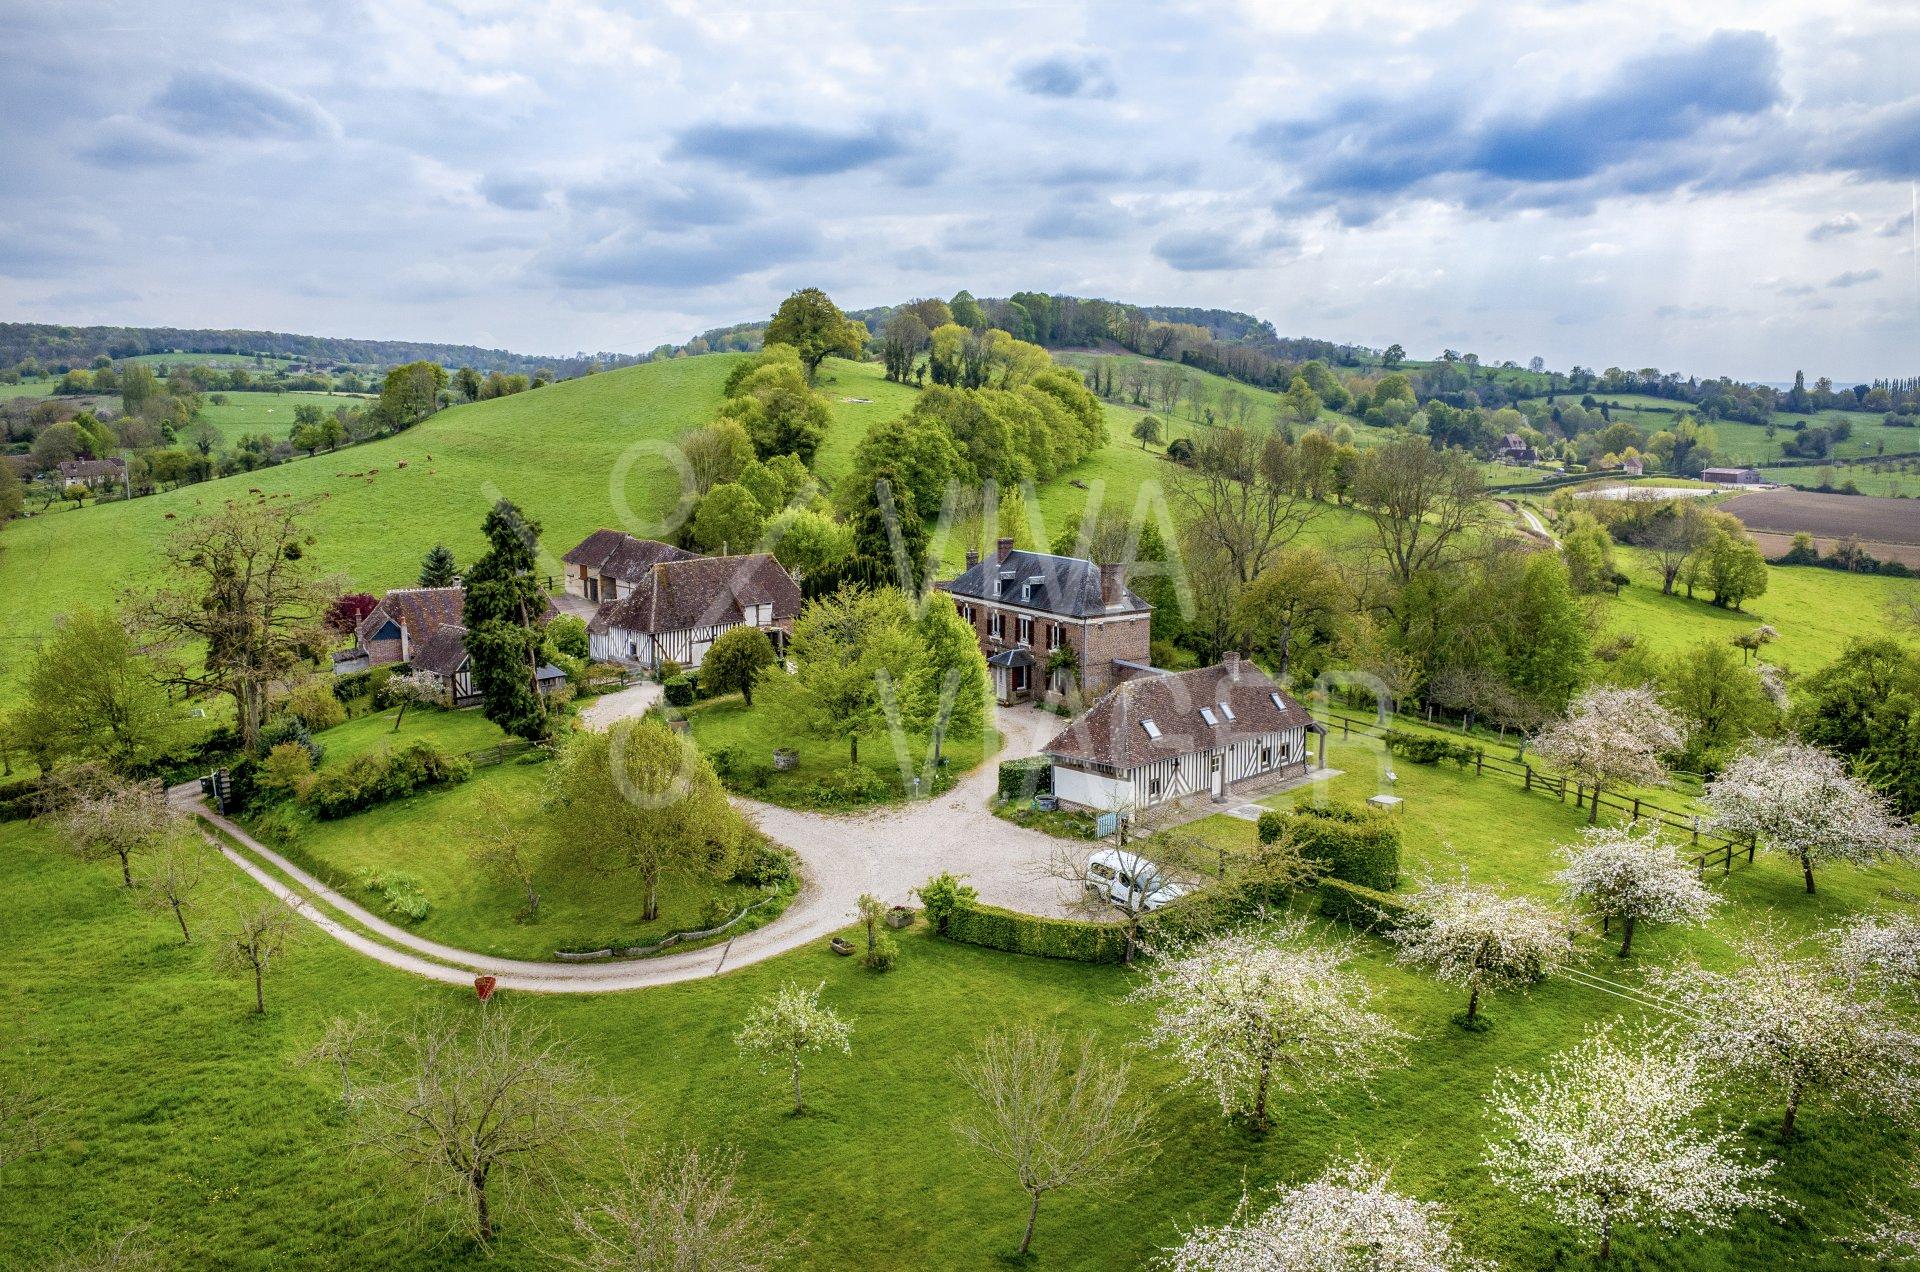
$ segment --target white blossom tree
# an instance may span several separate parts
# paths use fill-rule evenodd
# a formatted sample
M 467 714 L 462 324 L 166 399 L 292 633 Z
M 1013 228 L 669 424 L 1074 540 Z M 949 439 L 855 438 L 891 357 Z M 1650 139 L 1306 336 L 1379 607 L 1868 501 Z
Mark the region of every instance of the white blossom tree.
M 1909 915 L 1859 915 L 1832 932 L 1828 938 L 1838 964 L 1850 977 L 1876 984 L 1920 992 L 1920 919 Z
M 850 1025 L 818 1001 L 824 982 L 810 990 L 789 982 L 754 1008 L 736 1037 L 736 1044 L 743 1054 L 758 1060 L 762 1073 L 781 1066 L 789 1070 L 796 1117 L 805 1111 L 802 1089 L 802 1069 L 807 1055 L 831 1051 L 850 1053 Z
M 1883 997 L 1853 981 L 1828 953 L 1800 951 L 1770 926 L 1735 943 L 1741 960 L 1730 970 L 1707 969 L 1691 961 L 1653 972 L 1653 981 L 1692 1017 L 1690 1046 L 1719 1069 L 1774 1088 L 1784 1103 L 1781 1137 L 1792 1136 L 1800 1108 L 1807 1099 L 1822 1099 L 1847 1110 L 1909 1117 L 1920 1102 L 1920 1035 Z
M 1348 947 L 1313 934 L 1306 920 L 1293 917 L 1265 930 L 1232 932 L 1208 938 L 1155 960 L 1135 996 L 1157 1005 L 1148 1042 L 1172 1054 L 1191 1082 L 1212 1091 L 1227 1116 L 1247 1115 L 1258 1133 L 1269 1127 L 1270 1092 L 1313 1092 L 1340 1081 L 1366 1078 L 1383 1066 L 1403 1062 L 1402 1045 L 1408 1035 L 1371 1007 L 1371 989 L 1348 965 Z
M 1682 718 L 1662 705 L 1650 689 L 1597 687 L 1587 690 L 1571 704 L 1565 716 L 1545 727 L 1534 741 L 1534 753 L 1578 778 L 1589 787 L 1589 824 L 1597 824 L 1599 797 L 1604 788 L 1622 785 L 1654 785 L 1666 780 L 1665 756 L 1683 748 L 1687 736 Z
M 65 794 L 56 821 L 72 852 L 83 860 L 116 859 L 121 869 L 124 888 L 134 888 L 130 859 L 170 840 L 181 825 L 182 815 L 170 804 L 165 788 L 158 782 L 132 781 L 88 770 Z
M 1792 739 L 1755 744 L 1738 755 L 1707 786 L 1705 801 L 1710 813 L 1709 828 L 1729 837 L 1755 836 L 1770 849 L 1797 859 L 1802 867 L 1806 892 L 1815 892 L 1814 866 L 1831 860 L 1868 865 L 1892 855 L 1911 856 L 1914 852 L 1913 829 L 1874 791 L 1848 774 L 1837 756 L 1821 748 Z
M 1468 1257 L 1458 1246 L 1442 1207 L 1391 1190 L 1389 1174 L 1359 1159 L 1331 1166 L 1309 1183 L 1280 1191 L 1277 1202 L 1255 1215 L 1246 1199 L 1230 1224 L 1194 1230 L 1159 1263 L 1170 1272 L 1482 1272 L 1493 1265 Z
M 1143 1167 L 1158 1150 L 1149 1128 L 1150 1103 L 1134 1085 L 1126 1062 L 1101 1058 L 1090 1038 L 1083 1038 L 1076 1054 L 1069 1055 L 1057 1031 L 1032 1029 L 990 1035 L 954 1067 L 973 1097 L 973 1106 L 957 1123 L 958 1134 L 971 1146 L 1012 1171 L 1030 1202 L 1018 1255 L 1029 1253 L 1042 1198 L 1056 1190 L 1109 1188 Z
M 1750 1206 L 1772 1211 L 1780 1202 L 1765 1181 L 1774 1163 L 1752 1161 L 1742 1152 L 1739 1135 L 1705 1116 L 1718 1094 L 1700 1057 L 1659 1036 L 1619 1039 L 1604 1026 L 1536 1071 L 1502 1073 L 1490 1098 L 1499 1129 L 1487 1145 L 1485 1164 L 1494 1183 L 1547 1208 L 1557 1220 L 1597 1241 L 1599 1258 L 1611 1257 L 1613 1236 L 1622 1228 L 1651 1226 L 1667 1232 L 1697 1232 L 1726 1228 L 1737 1211 Z
M 1409 896 L 1410 918 L 1390 934 L 1402 962 L 1425 969 L 1443 982 L 1464 987 L 1469 994 L 1466 1010 L 1457 1019 L 1465 1029 L 1485 1028 L 1479 1013 L 1482 992 L 1525 987 L 1543 980 L 1576 957 L 1568 918 L 1539 903 L 1471 883 L 1464 874 L 1456 882 L 1430 882 Z
M 1628 957 L 1637 923 L 1699 923 L 1708 918 L 1720 898 L 1704 885 L 1693 866 L 1681 859 L 1654 824 L 1641 827 L 1591 827 L 1584 830 L 1580 841 L 1559 849 L 1569 865 L 1556 875 L 1570 903 L 1590 909 L 1608 923 L 1618 919 L 1624 930 L 1619 956 Z

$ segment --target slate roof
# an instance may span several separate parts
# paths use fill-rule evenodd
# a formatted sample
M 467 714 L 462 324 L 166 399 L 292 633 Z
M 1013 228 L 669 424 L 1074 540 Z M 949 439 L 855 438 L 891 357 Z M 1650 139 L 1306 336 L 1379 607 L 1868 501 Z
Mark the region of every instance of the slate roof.
M 1310 714 L 1260 669 L 1245 661 L 1230 660 L 1220 665 L 1179 673 L 1143 677 L 1119 683 L 1091 705 L 1043 750 L 1048 757 L 1067 765 L 1083 764 L 1119 771 L 1259 736 L 1313 725 Z M 1200 715 L 1204 708 L 1214 716 L 1212 725 Z M 1231 720 L 1221 709 L 1222 702 L 1233 712 Z M 1151 721 L 1158 737 L 1142 726 Z
M 410 647 L 417 648 L 427 643 L 443 625 L 460 623 L 464 601 L 464 589 L 458 586 L 439 588 L 407 588 L 391 590 L 356 626 L 356 635 L 363 644 L 371 640 L 383 624 L 390 619 L 406 628 Z
M 662 542 L 642 539 L 612 529 L 599 529 L 563 556 L 564 563 L 584 566 L 590 573 L 609 576 L 625 582 L 634 583 L 645 577 L 654 565 L 661 562 L 692 559 L 695 554 Z
M 765 553 L 742 556 L 690 557 L 657 563 L 628 597 L 602 605 L 588 625 L 591 632 L 604 633 L 615 628 L 652 635 L 742 622 L 746 605 L 771 604 L 774 622 L 793 619 L 800 609 L 801 592 L 787 571 L 770 555 Z
M 57 471 L 62 478 L 70 481 L 102 477 L 120 478 L 125 476 L 127 468 L 125 458 L 110 457 L 105 459 L 87 459 L 62 461 L 57 464 Z
M 994 551 L 952 580 L 938 585 L 955 596 L 1005 603 L 1072 618 L 1092 618 L 1114 613 L 1148 612 L 1150 607 L 1130 590 L 1124 588 L 1120 602 L 1110 608 L 1102 600 L 1100 567 L 1089 560 L 1014 549 L 1003 561 Z M 1033 578 L 1038 580 L 1029 597 L 1024 594 L 1024 585 Z

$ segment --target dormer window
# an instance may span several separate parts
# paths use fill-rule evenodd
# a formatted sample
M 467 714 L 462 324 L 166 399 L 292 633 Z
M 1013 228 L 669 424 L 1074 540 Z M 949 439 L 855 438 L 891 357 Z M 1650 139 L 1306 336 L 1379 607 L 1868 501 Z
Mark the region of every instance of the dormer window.
M 1219 712 L 1225 719 L 1231 722 L 1237 719 L 1230 705 L 1223 701 L 1216 704 Z
M 1157 740 L 1162 736 L 1161 731 L 1155 721 L 1148 719 L 1144 719 L 1140 723 L 1143 730 L 1149 739 Z
M 1218 727 L 1218 720 L 1211 708 L 1203 707 L 1199 713 L 1203 721 L 1210 727 Z

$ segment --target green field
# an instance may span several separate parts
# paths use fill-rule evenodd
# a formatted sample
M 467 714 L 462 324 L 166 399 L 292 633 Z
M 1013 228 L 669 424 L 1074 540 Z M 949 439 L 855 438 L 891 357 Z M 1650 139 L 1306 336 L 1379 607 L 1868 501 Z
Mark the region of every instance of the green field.
M 225 400 L 218 403 L 211 400 L 214 395 L 205 395 L 197 420 L 216 427 L 226 445 L 231 445 L 242 435 L 263 433 L 277 441 L 286 440 L 292 430 L 295 407 L 303 403 L 314 404 L 329 416 L 342 405 L 359 405 L 371 400 L 357 395 L 304 392 L 283 393 L 247 391 L 219 393 Z
M 814 947 L 708 980 L 627 994 L 546 999 L 508 994 L 565 1035 L 624 1111 L 582 1142 L 556 1178 L 569 1200 L 608 1178 L 615 1137 L 734 1145 L 744 1153 L 741 1186 L 810 1238 L 800 1266 L 997 1267 L 1016 1239 L 1024 1204 L 1008 1178 L 962 1148 L 950 1127 L 964 1100 L 949 1062 L 992 1028 L 1034 1022 L 1097 1035 L 1132 1057 L 1164 1149 L 1133 1186 L 1101 1197 L 1055 1196 L 1042 1208 L 1036 1262 L 1065 1269 L 1138 1267 L 1187 1225 L 1225 1219 L 1243 1192 L 1303 1179 L 1358 1149 L 1393 1165 L 1398 1186 L 1449 1206 L 1467 1249 L 1513 1268 L 1596 1267 L 1579 1241 L 1490 1185 L 1479 1157 L 1490 1132 L 1483 1099 L 1500 1069 L 1534 1066 L 1596 1022 L 1639 1010 L 1601 989 L 1565 981 L 1490 1000 L 1491 1032 L 1468 1035 L 1448 1024 L 1459 995 L 1395 965 L 1375 938 L 1358 937 L 1358 965 L 1393 1020 L 1415 1034 L 1406 1065 L 1362 1089 L 1281 1100 L 1265 1140 L 1230 1124 L 1159 1055 L 1129 1049 L 1148 1022 L 1127 971 L 971 950 L 933 939 L 922 924 L 904 934 L 899 970 L 880 977 Z M 67 1104 L 54 1148 L 8 1168 L 9 1206 L 0 1207 L 0 1249 L 41 1252 L 142 1223 L 170 1266 L 542 1267 L 566 1236 L 547 1197 L 510 1216 L 493 1259 L 405 1226 L 410 1191 L 362 1152 L 326 1075 L 292 1065 L 332 1014 L 366 1008 L 396 1019 L 421 1004 L 472 999 L 383 969 L 315 934 L 293 952 L 269 987 L 269 1015 L 251 1018 L 246 986 L 211 975 L 199 949 L 182 947 L 166 921 L 131 907 L 108 869 L 57 855 L 44 832 L 19 823 L 0 826 L 0 907 L 17 939 L 0 1006 L 10 1023 L 0 1060 L 44 1077 Z M 1912 1158 L 1914 1139 L 1874 1121 L 1814 1108 L 1789 1146 L 1773 1138 L 1774 1099 L 1760 1092 L 1728 1097 L 1749 1148 L 1782 1159 L 1777 1183 L 1802 1206 L 1781 1222 L 1745 1215 L 1728 1235 L 1672 1237 L 1632 1231 L 1617 1243 L 1615 1265 L 1643 1269 L 1847 1268 L 1850 1256 L 1831 1240 L 1867 1219 L 1876 1184 L 1889 1186 Z M 1537 895 L 1584 814 L 1492 778 L 1399 764 L 1411 874 L 1469 864 L 1477 876 Z M 1717 962 L 1726 937 L 1769 911 L 1800 931 L 1920 886 L 1913 870 L 1826 870 L 1817 897 L 1801 894 L 1793 871 L 1765 857 L 1721 884 L 1732 902 L 1705 932 L 1648 929 L 1625 965 L 1596 932 L 1583 936 L 1592 971 L 1632 983 L 1643 968 L 1688 951 Z M 810 1117 L 787 1117 L 778 1076 L 761 1075 L 736 1055 L 730 1038 L 753 1000 L 788 979 L 825 983 L 824 1001 L 853 1022 L 854 1054 L 809 1069 Z M 362 815 L 339 824 L 423 871 L 440 848 Z M 1377 779 L 1364 743 L 1333 744 L 1341 794 L 1365 795 Z M 1204 829 L 1243 843 L 1252 825 L 1221 817 Z M 490 780 L 517 781 L 538 770 L 506 765 Z M 459 823 L 452 807 L 430 816 L 436 832 Z M 435 797 L 457 803 L 478 784 Z
M 228 354 L 185 352 L 143 354 L 116 360 L 116 362 L 133 362 L 177 368 L 192 366 L 202 366 L 222 370 L 241 369 L 266 372 L 300 367 L 306 364 L 301 360 L 269 355 L 257 359 L 252 354 Z
M 1762 467 L 1761 472 L 1770 481 L 1813 489 L 1825 481 L 1838 489 L 1850 481 L 1861 494 L 1891 497 L 1920 497 L 1920 459 L 1898 460 L 1876 460 L 1787 467 L 1780 466 Z M 1914 441 L 1920 444 L 1920 435 Z

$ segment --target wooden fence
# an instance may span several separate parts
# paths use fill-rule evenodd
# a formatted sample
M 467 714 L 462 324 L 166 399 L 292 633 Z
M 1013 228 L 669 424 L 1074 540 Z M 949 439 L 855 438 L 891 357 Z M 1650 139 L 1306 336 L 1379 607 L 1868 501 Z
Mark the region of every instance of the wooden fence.
M 534 744 L 523 739 L 509 739 L 491 746 L 463 753 L 460 758 L 477 768 L 500 764 L 532 749 Z
M 1539 773 L 1529 764 L 1488 756 L 1483 748 L 1475 746 L 1473 762 L 1461 766 L 1479 776 L 1490 775 L 1518 782 L 1523 792 L 1550 795 L 1565 803 L 1571 792 L 1574 807 L 1592 812 L 1595 808 L 1614 811 L 1636 824 L 1650 820 L 1688 835 L 1696 870 L 1704 877 L 1706 871 L 1716 867 L 1729 874 L 1738 858 L 1751 865 L 1756 855 L 1757 839 L 1734 840 L 1702 830 L 1700 815 L 1670 809 L 1641 797 L 1616 796 L 1562 776 Z M 1377 720 L 1351 715 L 1337 708 L 1323 706 L 1312 708 L 1330 726 L 1338 724 L 1343 740 L 1356 733 L 1381 739 L 1392 722 L 1383 728 Z

